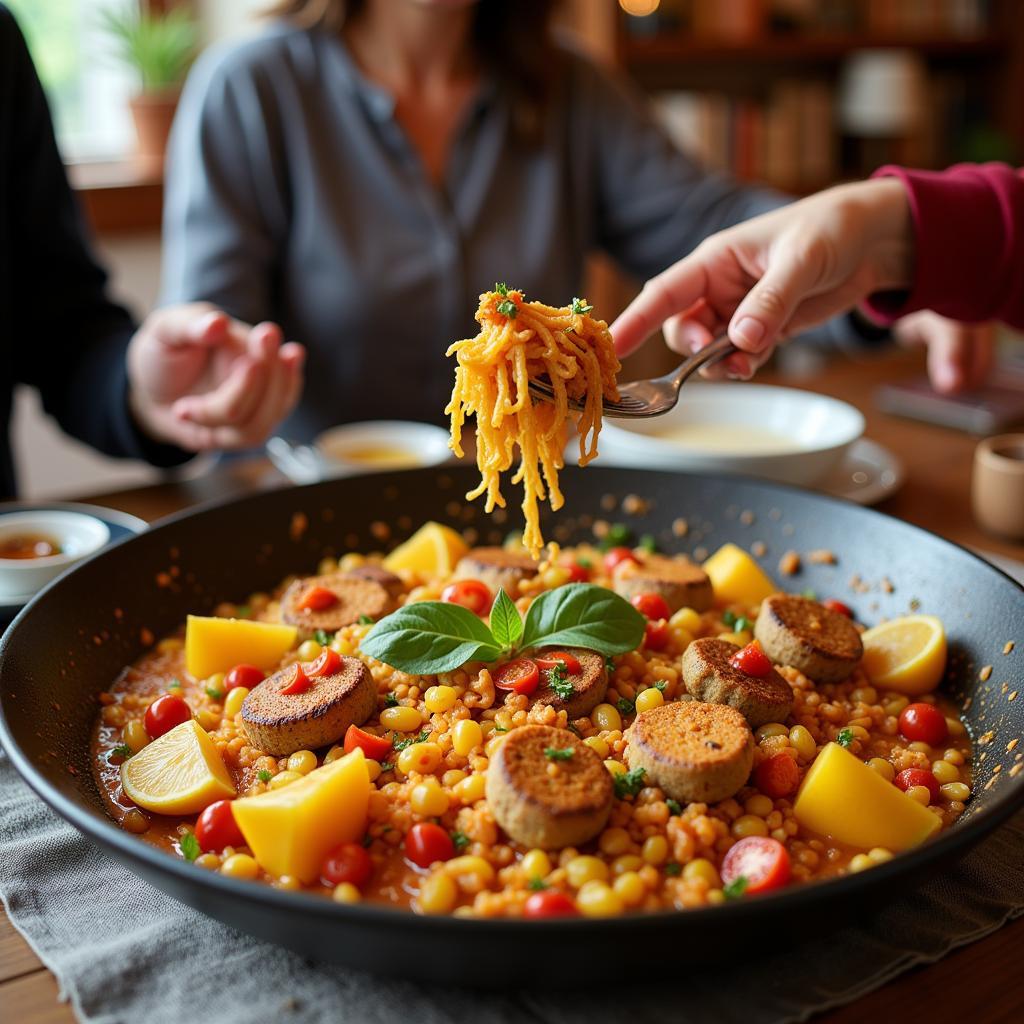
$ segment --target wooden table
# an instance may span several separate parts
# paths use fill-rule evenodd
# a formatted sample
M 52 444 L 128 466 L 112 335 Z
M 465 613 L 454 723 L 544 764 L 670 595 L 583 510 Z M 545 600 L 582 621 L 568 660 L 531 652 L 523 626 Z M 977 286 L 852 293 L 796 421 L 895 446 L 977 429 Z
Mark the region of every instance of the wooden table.
M 986 536 L 972 522 L 969 506 L 969 484 L 975 440 L 966 435 L 897 419 L 875 411 L 871 394 L 879 381 L 908 376 L 921 371 L 921 355 L 911 353 L 889 353 L 856 360 L 840 358 L 805 386 L 845 400 L 859 407 L 867 418 L 867 435 L 892 450 L 905 463 L 906 481 L 901 491 L 878 506 L 882 511 L 924 527 L 960 543 L 1024 561 L 1024 546 Z M 970 1019 L 978 1024 L 1024 1020 L 1024 988 L 1017 983 L 1024 938 L 1023 918 L 982 941 L 949 955 L 941 963 L 913 971 L 853 1004 L 818 1019 L 829 1024 L 852 1024 L 863 1020 L 880 1021 L 928 1019 L 946 1021 Z M 85 499 L 152 520 L 198 502 L 280 485 L 286 482 L 263 459 L 236 463 L 211 475 L 194 480 L 167 483 Z M 68 1005 L 59 1003 L 54 979 L 0 912 L 0 1018 L 21 1024 L 72 1024 L 74 1017 Z M 771 374 L 758 379 L 771 383 Z

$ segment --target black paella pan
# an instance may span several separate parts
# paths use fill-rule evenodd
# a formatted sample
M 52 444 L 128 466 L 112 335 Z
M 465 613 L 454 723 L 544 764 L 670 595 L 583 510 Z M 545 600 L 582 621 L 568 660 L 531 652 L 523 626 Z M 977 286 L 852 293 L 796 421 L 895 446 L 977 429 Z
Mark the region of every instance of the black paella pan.
M 951 644 L 945 690 L 966 707 L 963 717 L 976 745 L 972 798 L 960 822 L 930 843 L 865 872 L 716 907 L 606 919 L 527 921 L 427 917 L 371 905 L 347 905 L 203 872 L 119 829 L 103 812 L 90 767 L 89 741 L 97 709 L 96 697 L 151 640 L 175 629 L 186 616 L 273 586 L 288 573 L 313 571 L 320 557 L 349 550 L 373 550 L 403 538 L 428 518 L 470 529 L 481 543 L 498 543 L 519 515 L 498 522 L 462 500 L 475 475 L 463 468 L 372 475 L 271 492 L 179 515 L 96 556 L 44 591 L 19 615 L 0 643 L 0 739 L 20 772 L 51 807 L 144 878 L 168 894 L 242 930 L 319 959 L 437 981 L 506 984 L 522 970 L 537 984 L 581 975 L 610 947 L 623 972 L 643 963 L 727 955 L 747 936 L 771 929 L 776 936 L 832 927 L 852 908 L 901 892 L 976 842 L 1024 803 L 1024 769 L 1012 775 L 1024 744 L 1010 744 L 1024 733 L 1024 698 L 1011 700 L 1024 675 L 1024 590 L 998 570 L 950 542 L 872 511 L 797 489 L 733 478 L 591 468 L 564 473 L 565 509 L 545 522 L 545 535 L 564 543 L 591 538 L 594 520 L 624 521 L 637 534 L 653 534 L 664 551 L 704 555 L 730 539 L 747 548 L 761 540 L 770 574 L 784 551 L 828 548 L 838 555 L 838 565 L 807 565 L 791 587 L 843 599 L 866 624 L 919 609 L 942 618 Z M 848 584 L 856 573 L 868 589 L 855 593 Z M 979 668 L 995 665 L 989 681 L 979 681 Z M 1018 641 L 1018 650 L 1003 654 L 1007 641 Z

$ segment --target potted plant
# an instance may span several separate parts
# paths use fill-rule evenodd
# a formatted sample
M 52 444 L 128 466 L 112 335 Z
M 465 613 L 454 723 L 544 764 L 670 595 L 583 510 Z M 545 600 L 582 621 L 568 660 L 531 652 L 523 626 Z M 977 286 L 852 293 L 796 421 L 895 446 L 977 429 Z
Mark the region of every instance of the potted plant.
M 163 11 L 154 11 L 143 5 L 128 4 L 121 10 L 104 12 L 104 28 L 116 44 L 118 57 L 137 72 L 140 89 L 130 102 L 137 138 L 137 157 L 141 171 L 157 174 L 162 170 L 168 137 L 183 81 L 196 52 L 197 30 L 195 19 L 184 7 L 175 6 Z

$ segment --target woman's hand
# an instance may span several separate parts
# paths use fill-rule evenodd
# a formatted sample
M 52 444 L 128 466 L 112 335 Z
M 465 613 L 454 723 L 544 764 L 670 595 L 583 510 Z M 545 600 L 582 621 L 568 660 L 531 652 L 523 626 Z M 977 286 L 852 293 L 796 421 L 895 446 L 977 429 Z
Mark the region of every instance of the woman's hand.
M 260 445 L 295 405 L 300 394 L 305 351 L 298 343 L 282 343 L 282 330 L 275 324 L 263 323 L 253 327 L 233 319 L 206 302 L 166 307 L 152 313 L 134 335 L 127 353 L 130 407 L 141 428 L 156 440 L 194 451 L 247 448 Z
M 993 323 L 969 324 L 951 320 L 929 311 L 921 311 L 902 318 L 893 325 L 893 333 L 900 343 L 908 346 L 923 345 L 927 347 L 928 376 L 935 391 L 950 394 L 979 387 L 985 383 L 991 369 L 995 346 L 996 331 Z

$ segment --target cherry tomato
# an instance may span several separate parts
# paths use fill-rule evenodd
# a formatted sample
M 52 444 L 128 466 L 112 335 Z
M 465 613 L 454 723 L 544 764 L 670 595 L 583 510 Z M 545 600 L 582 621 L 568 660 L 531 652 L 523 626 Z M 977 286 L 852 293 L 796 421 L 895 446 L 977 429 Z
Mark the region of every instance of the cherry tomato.
M 529 918 L 571 917 L 580 915 L 573 900 L 564 893 L 554 889 L 548 889 L 533 893 L 528 898 L 524 906 L 523 916 Z
M 772 670 L 772 664 L 761 648 L 758 640 L 753 640 L 734 655 L 730 660 L 730 665 L 737 670 L 749 676 L 763 678 L 770 674 Z
M 783 844 L 771 837 L 749 836 L 738 841 L 726 853 L 722 863 L 721 874 L 722 881 L 727 885 L 742 877 L 746 880 L 745 894 L 762 893 L 783 887 L 789 882 L 791 874 L 790 858 Z
M 489 587 L 481 581 L 473 579 L 456 580 L 444 588 L 440 598 L 444 602 L 457 604 L 469 610 L 477 615 L 484 615 L 489 611 L 493 603 L 493 596 Z
M 385 758 L 392 748 L 392 739 L 385 737 L 376 736 L 352 724 L 348 729 L 344 738 L 344 752 L 349 753 L 358 748 L 362 749 L 366 757 L 379 762 Z
M 421 822 L 412 826 L 405 838 L 405 852 L 407 859 L 419 867 L 427 868 L 433 863 L 450 859 L 455 853 L 454 843 L 448 833 L 438 825 L 428 822 Z
M 615 568 L 624 562 L 629 560 L 639 565 L 639 561 L 632 549 L 625 547 L 616 547 L 609 550 L 604 557 L 604 565 L 607 572 L 612 573 Z
M 844 603 L 835 599 L 827 599 L 821 602 L 823 607 L 842 615 L 851 619 L 854 617 L 852 610 Z
M 226 674 L 224 682 L 224 691 L 227 692 L 234 688 L 241 686 L 251 689 L 257 685 L 265 679 L 265 672 L 253 665 L 242 664 L 234 667 Z
M 324 884 L 335 886 L 345 881 L 361 888 L 369 879 L 373 870 L 373 863 L 367 851 L 359 843 L 347 842 L 339 845 L 328 852 L 323 861 L 321 871 L 321 878 Z
M 198 817 L 195 828 L 195 835 L 203 852 L 220 852 L 227 846 L 245 846 L 245 840 L 233 815 L 231 800 L 219 800 L 207 806 Z
M 908 740 L 924 742 L 932 746 L 941 745 L 948 737 L 948 726 L 942 712 L 932 705 L 922 702 L 909 704 L 900 714 L 898 720 L 900 733 Z
M 310 689 L 312 684 L 303 668 L 301 663 L 295 662 L 291 668 L 287 683 L 279 692 L 285 695 L 293 695 L 303 693 Z
M 895 775 L 894 782 L 904 792 L 915 786 L 923 786 L 929 789 L 930 795 L 930 803 L 937 803 L 940 797 L 940 784 L 932 771 L 926 769 L 908 768 Z
M 782 753 L 767 758 L 758 765 L 754 773 L 755 784 L 762 793 L 774 799 L 788 796 L 796 790 L 799 780 L 799 770 L 794 759 Z
M 341 655 L 327 646 L 316 659 L 304 667 L 305 674 L 310 678 L 321 678 L 335 674 L 341 667 Z
M 574 561 L 566 564 L 564 567 L 569 573 L 569 582 L 574 583 L 587 582 L 590 578 L 590 568 Z
M 503 690 L 511 690 L 517 693 L 527 695 L 533 692 L 539 684 L 539 669 L 535 662 L 527 658 L 519 658 L 502 665 L 492 673 L 492 680 L 496 688 Z
M 166 694 L 159 697 L 149 705 L 145 713 L 144 722 L 146 732 L 152 741 L 175 727 L 189 720 L 192 716 L 192 712 L 189 706 L 182 697 L 171 694 Z
M 567 675 L 579 675 L 582 671 L 582 667 L 578 659 L 568 652 L 558 650 L 536 655 L 532 659 L 538 668 L 543 671 L 549 671 L 561 665 L 565 668 Z
M 656 651 L 663 650 L 668 644 L 670 637 L 667 620 L 662 619 L 650 620 L 645 624 L 645 645 L 649 650 Z
M 301 611 L 320 611 L 331 607 L 340 601 L 338 596 L 332 591 L 324 587 L 313 585 L 298 600 L 295 607 Z
M 663 597 L 659 594 L 650 592 L 635 595 L 631 600 L 631 604 L 649 620 L 668 619 L 671 615 L 671 610 Z

